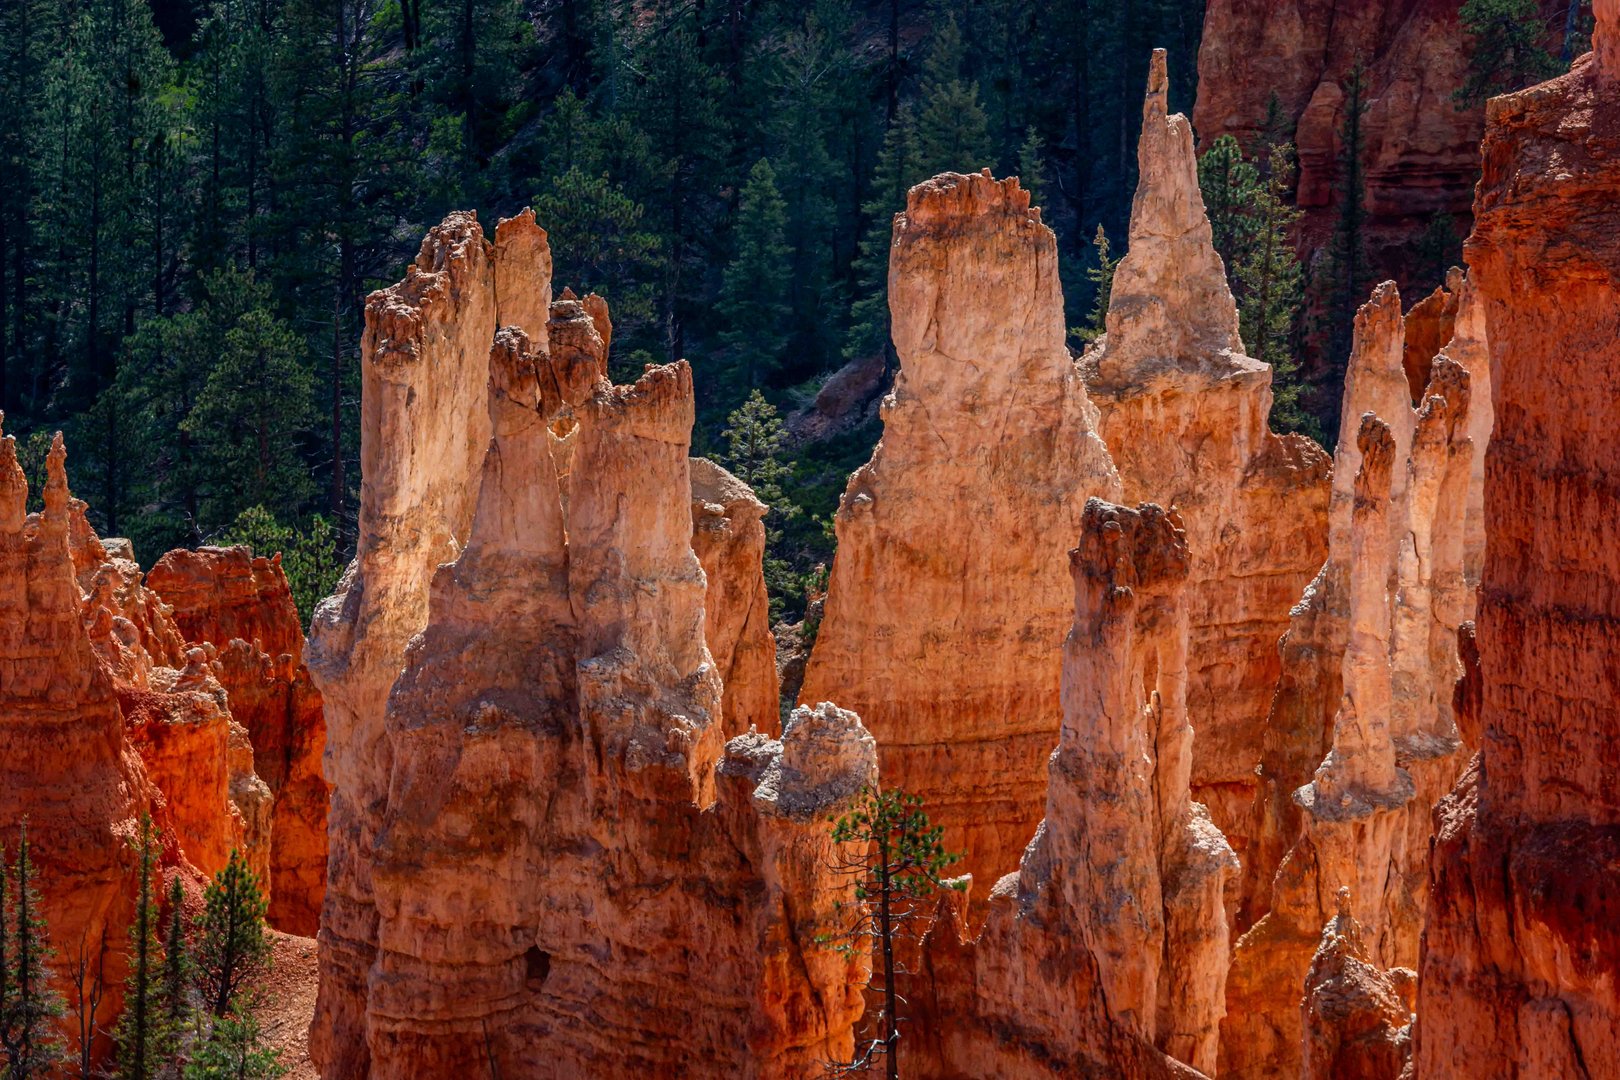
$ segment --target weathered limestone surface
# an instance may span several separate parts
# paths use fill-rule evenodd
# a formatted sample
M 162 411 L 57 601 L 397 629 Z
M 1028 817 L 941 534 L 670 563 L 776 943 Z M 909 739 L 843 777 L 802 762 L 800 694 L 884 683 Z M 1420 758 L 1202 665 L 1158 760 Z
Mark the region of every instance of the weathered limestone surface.
M 1244 354 L 1237 312 L 1202 202 L 1190 126 L 1184 116 L 1167 114 L 1166 54 L 1160 49 L 1153 58 L 1138 153 L 1140 178 L 1133 206 L 1129 251 L 1116 268 L 1105 340 L 1083 360 L 1089 394 L 1100 413 L 1099 431 L 1112 452 L 1126 499 L 1176 507 L 1187 527 L 1192 560 L 1188 593 L 1191 625 L 1188 707 L 1194 731 L 1192 789 L 1241 853 L 1245 848 L 1264 718 L 1280 669 L 1276 641 L 1288 627 L 1289 610 L 1326 557 L 1329 457 L 1310 439 L 1270 432 L 1271 374 L 1269 366 Z
M 876 776 L 877 748 L 855 715 L 827 704 L 795 711 L 778 741 L 757 730 L 724 742 L 723 683 L 706 641 L 706 597 L 740 598 L 724 619 L 733 670 L 748 656 L 748 589 L 760 573 L 758 547 L 745 533 L 762 511 L 744 487 L 707 473 L 694 489 L 688 452 L 695 405 L 688 366 L 651 367 L 633 386 L 611 386 L 604 377 L 606 311 L 568 295 L 548 307 L 549 352 L 516 325 L 491 329 L 480 409 L 490 440 L 458 487 L 477 494 L 455 555 L 432 572 L 423 627 L 403 649 L 376 735 L 388 768 L 375 797 L 370 849 L 358 849 L 368 896 L 328 905 L 322 928 L 325 965 L 315 1031 L 326 1077 L 458 1077 L 479 1060 L 510 1076 L 662 1075 L 802 1076 L 850 1050 L 864 963 L 815 944 L 851 888 L 833 874 L 830 816 Z M 449 416 L 392 417 L 366 410 L 399 438 L 387 450 L 405 462 L 425 460 L 420 438 L 456 429 Z M 727 585 L 709 581 L 693 546 L 695 489 L 739 535 L 711 538 Z M 416 396 L 389 406 L 461 408 L 459 367 L 422 369 Z M 443 503 L 404 505 L 396 538 L 442 519 Z M 373 937 L 334 948 L 337 930 L 369 927 Z M 474 328 L 445 325 L 440 340 L 466 341 Z M 482 319 L 483 309 L 470 304 L 455 318 Z M 349 575 L 351 597 L 366 567 L 363 561 Z M 333 835 L 333 876 L 345 857 Z M 389 494 L 364 491 L 366 507 Z M 549 265 L 530 247 L 530 267 Z M 742 703 L 762 695 L 739 686 Z
M 692 546 L 706 574 L 705 635 L 724 688 L 722 719 L 727 737 L 745 733 L 751 728 L 770 734 L 779 728 L 780 699 L 775 638 L 771 632 L 769 602 L 762 568 L 766 541 L 763 517 L 767 510 L 748 486 L 720 466 L 705 458 L 692 458 L 690 464 L 692 499 Z
M 1085 508 L 1079 547 L 1071 553 L 1075 616 L 1063 653 L 1063 724 L 1052 764 L 1046 819 L 1027 848 L 1019 870 L 996 884 L 983 932 L 971 940 L 959 909 L 943 911 L 924 946 L 924 986 L 916 995 L 924 1013 L 909 1070 L 940 1077 L 1152 1076 L 1199 1075 L 1176 1060 L 1213 1070 L 1229 950 L 1222 894 L 1238 863 L 1229 845 L 1187 793 L 1193 736 L 1186 711 L 1189 616 L 1185 596 L 1191 560 L 1184 531 L 1174 513 L 1149 504 L 1133 510 L 1092 499 Z
M 952 850 L 966 851 L 964 868 L 986 883 L 1012 868 L 1043 814 L 1046 762 L 1058 735 L 1060 646 L 1072 604 L 1060 538 L 1076 536 L 1087 496 L 1118 497 L 1119 484 L 1080 376 L 1068 354 L 1055 239 L 1016 180 L 946 173 L 910 190 L 906 212 L 895 217 L 888 295 L 900 371 L 883 408 L 884 435 L 871 460 L 851 477 L 837 516 L 838 548 L 820 629 L 799 701 L 832 700 L 857 712 L 878 740 L 885 783 L 921 795 Z
M 244 730 L 252 752 L 252 771 L 267 785 L 273 801 L 271 815 L 272 841 L 269 848 L 270 924 L 284 932 L 315 936 L 325 889 L 327 850 L 326 820 L 329 791 L 320 767 L 327 735 L 323 703 L 303 661 L 304 638 L 299 618 L 279 557 L 256 557 L 244 547 L 171 551 L 147 574 L 147 586 L 170 606 L 174 620 L 187 641 L 214 648 L 213 671 L 228 697 L 231 716 Z
M 1478 613 L 1480 755 L 1438 812 L 1419 993 L 1418 1076 L 1583 1077 L 1608 1080 L 1620 1075 L 1620 942 L 1615 932 L 1620 892 L 1620 716 L 1614 660 L 1620 605 L 1616 588 L 1616 424 L 1620 419 L 1620 49 L 1620 11 L 1612 0 L 1597 3 L 1597 50 L 1564 77 L 1491 102 L 1468 262 L 1483 304 L 1495 382 L 1496 416 L 1485 480 L 1486 552 Z
M 1398 1080 L 1410 1063 L 1417 974 L 1405 967 L 1386 972 L 1372 964 L 1359 927 L 1350 911 L 1350 889 L 1342 886 L 1336 897 L 1338 914 L 1326 925 L 1306 979 L 1301 1021 L 1305 1032 L 1302 1080 Z
M 1393 283 L 1385 283 L 1357 315 L 1330 511 L 1329 559 L 1297 608 L 1283 648 L 1285 671 L 1269 719 L 1256 808 L 1256 842 L 1246 867 L 1240 937 L 1234 955 L 1221 1038 L 1221 1075 L 1258 1078 L 1293 1073 L 1301 1067 L 1300 994 L 1334 893 L 1348 886 L 1352 914 L 1364 932 L 1370 961 L 1379 968 L 1416 967 L 1426 880 L 1424 870 L 1431 808 L 1453 782 L 1462 760 L 1453 706 L 1455 681 L 1462 673 L 1456 643 L 1466 611 L 1465 540 L 1472 457 L 1469 373 L 1444 353 L 1430 362 L 1421 406 L 1411 405 L 1401 301 Z M 1328 750 L 1312 774 L 1302 772 L 1324 742 Z

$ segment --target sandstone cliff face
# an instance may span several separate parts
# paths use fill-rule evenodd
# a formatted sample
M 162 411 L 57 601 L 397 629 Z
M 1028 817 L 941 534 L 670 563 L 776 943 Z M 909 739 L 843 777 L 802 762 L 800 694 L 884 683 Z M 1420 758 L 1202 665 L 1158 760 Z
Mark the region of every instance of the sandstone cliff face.
M 1018 869 L 997 884 L 982 933 L 970 940 L 958 912 L 939 919 L 924 946 L 925 989 L 916 994 L 924 1013 L 909 1069 L 942 1077 L 1150 1076 L 1198 1075 L 1173 1059 L 1213 1070 L 1229 950 L 1222 892 L 1238 864 L 1230 847 L 1187 793 L 1193 735 L 1187 716 L 1188 579 L 1191 561 L 1185 533 L 1175 515 L 1150 504 L 1132 510 L 1094 499 L 1086 504 L 1078 548 L 1070 553 L 1076 615 L 1063 651 L 1062 727 L 1052 765 L 1045 817 Z
M 1335 470 L 1328 560 L 1296 609 L 1283 648 L 1284 673 L 1268 719 L 1255 814 L 1255 843 L 1246 866 L 1240 924 L 1246 931 L 1235 949 L 1222 1034 L 1221 1074 L 1256 1078 L 1292 1073 L 1301 1066 L 1300 995 L 1332 896 L 1345 886 L 1371 962 L 1381 968 L 1416 967 L 1425 885 L 1424 866 L 1431 808 L 1452 783 L 1462 761 L 1453 704 L 1455 682 L 1462 672 L 1457 643 L 1468 605 L 1465 536 L 1473 457 L 1470 373 L 1443 352 L 1429 363 L 1421 407 L 1411 405 L 1401 300 L 1392 282 L 1384 284 L 1358 314 Z
M 1399 968 L 1387 973 L 1371 963 L 1360 929 L 1350 910 L 1350 889 L 1342 886 L 1337 895 L 1337 914 L 1326 926 L 1306 978 L 1304 998 L 1301 1005 L 1304 1039 L 1302 1080 L 1397 1080 L 1410 1065 L 1416 976 L 1410 969 Z
M 121 1000 L 122 950 L 136 870 L 130 843 L 151 794 L 138 757 L 126 741 L 113 680 L 95 657 L 81 614 L 81 597 L 69 548 L 70 511 L 63 445 L 59 434 L 48 453 L 43 512 L 25 515 L 27 484 L 12 437 L 0 437 L 0 817 L 8 850 L 15 849 L 15 824 L 28 818 L 45 912 L 64 957 L 108 957 L 106 1019 L 115 1013 Z
M 1099 431 L 1112 452 L 1126 499 L 1176 506 L 1188 530 L 1192 562 L 1188 597 L 1191 624 L 1188 708 L 1194 731 L 1192 779 L 1194 797 L 1207 803 L 1219 827 L 1244 850 L 1264 718 L 1280 670 L 1276 642 L 1287 628 L 1289 611 L 1326 556 L 1329 459 L 1312 441 L 1299 435 L 1277 436 L 1268 429 L 1272 378 L 1269 366 L 1244 355 L 1237 313 L 1203 206 L 1190 127 L 1183 116 L 1166 114 L 1166 56 L 1161 49 L 1153 55 L 1139 154 L 1140 179 L 1133 206 L 1129 251 L 1116 270 L 1104 342 L 1084 358 L 1088 392 L 1100 411 Z
M 278 558 L 254 557 L 246 548 L 175 550 L 162 557 L 147 575 L 147 586 L 171 607 L 174 621 L 188 642 L 209 644 L 215 651 L 212 670 L 228 697 L 230 714 L 244 731 L 251 750 L 252 772 L 267 785 L 272 800 L 269 857 L 270 925 L 288 933 L 315 936 L 325 887 L 327 851 L 326 824 L 328 789 L 320 767 L 327 734 L 323 704 L 304 664 L 302 627 Z
M 1473 186 L 1479 174 L 1478 146 L 1484 108 L 1458 110 L 1451 94 L 1465 81 L 1469 56 L 1467 38 L 1458 19 L 1460 0 L 1209 0 L 1199 56 L 1199 93 L 1193 121 L 1204 146 L 1223 134 L 1234 134 L 1247 146 L 1262 132 L 1274 93 L 1286 128 L 1299 151 L 1298 204 L 1307 214 L 1302 227 L 1302 245 L 1311 252 L 1325 245 L 1336 219 L 1338 134 L 1343 122 L 1344 96 L 1341 84 L 1359 58 L 1366 64 L 1365 166 L 1369 251 L 1377 271 L 1402 277 L 1415 268 L 1414 244 L 1436 212 L 1454 215 L 1458 237 L 1467 234 Z M 1562 19 L 1563 3 L 1545 7 Z
M 332 872 L 349 883 L 324 914 L 322 983 L 313 1048 L 326 1077 L 458 1077 L 476 1060 L 511 1076 L 668 1075 L 801 1076 L 849 1050 L 863 963 L 814 944 L 849 891 L 832 873 L 829 817 L 876 775 L 876 746 L 855 715 L 825 704 L 795 711 L 777 741 L 756 730 L 726 742 L 721 673 L 706 643 L 706 624 L 719 627 L 734 675 L 760 662 L 752 617 L 759 571 L 758 501 L 723 473 L 691 478 L 692 375 L 685 363 L 651 368 L 631 387 L 605 380 L 606 310 L 568 296 L 549 307 L 546 337 L 487 323 L 476 277 L 461 280 L 458 309 L 435 312 L 432 290 L 407 294 L 414 278 L 373 299 L 374 319 L 392 305 L 406 326 L 444 318 L 421 350 L 487 335 L 480 427 L 491 438 L 458 484 L 426 440 L 465 429 L 462 367 L 434 362 L 414 370 L 416 394 L 367 399 L 365 440 L 391 464 L 366 476 L 363 505 L 401 508 L 391 533 L 368 535 L 343 595 L 322 610 L 330 634 L 370 573 L 426 602 L 421 631 L 399 645 L 397 681 L 383 664 L 322 669 L 332 696 L 353 703 L 364 679 L 392 684 L 377 721 L 373 762 L 334 757 L 337 791 L 370 789 L 373 801 L 349 808 L 369 829 L 370 846 L 341 847 L 334 833 Z M 495 289 L 550 294 L 544 240 L 504 247 L 497 231 Z M 402 563 L 398 543 L 446 527 L 449 491 L 475 492 L 454 555 L 426 577 L 426 549 Z M 455 230 L 467 272 L 487 253 L 471 219 L 454 216 L 428 239 L 425 253 Z M 712 522 L 702 541 L 718 571 L 710 581 L 694 548 L 694 491 Z M 777 715 L 773 689 L 739 685 L 730 700 Z M 528 252 L 527 269 L 510 276 L 498 263 L 508 249 Z M 367 368 L 378 368 L 380 333 L 367 330 Z M 404 503 L 389 484 L 441 498 Z M 432 462 L 432 481 L 411 471 Z M 706 599 L 726 606 L 709 620 Z
M 1481 753 L 1438 812 L 1420 990 L 1418 1076 L 1620 1077 L 1620 1008 L 1615 898 L 1620 895 L 1620 774 L 1612 767 L 1620 735 L 1614 681 L 1615 569 L 1614 427 L 1620 394 L 1620 202 L 1620 10 L 1608 0 L 1598 4 L 1597 53 L 1560 79 L 1491 102 L 1469 261 L 1482 302 L 1496 384 L 1496 426 L 1486 467 L 1485 516 L 1490 535 L 1479 602 Z
M 1046 762 L 1058 734 L 1060 647 L 1072 601 L 1063 562 L 1063 537 L 1074 537 L 1087 496 L 1118 497 L 1118 483 L 1082 381 L 1067 352 L 1055 239 L 1014 179 L 946 174 L 911 189 L 906 212 L 896 217 L 890 263 L 890 307 L 900 372 L 883 408 L 884 435 L 870 462 L 852 475 L 837 516 L 838 548 L 821 625 L 799 700 L 831 700 L 857 711 L 879 742 L 884 783 L 922 796 L 932 821 L 945 826 L 946 847 L 966 853 L 964 868 L 985 884 L 1012 868 L 1043 814 Z

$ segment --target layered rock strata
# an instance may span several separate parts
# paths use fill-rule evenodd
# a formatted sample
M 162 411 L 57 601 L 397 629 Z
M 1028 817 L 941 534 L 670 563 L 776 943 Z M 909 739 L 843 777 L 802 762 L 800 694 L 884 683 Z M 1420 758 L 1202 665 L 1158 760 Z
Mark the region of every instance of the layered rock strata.
M 885 784 L 918 794 L 952 850 L 965 852 L 964 868 L 986 883 L 1012 868 L 1043 814 L 1046 762 L 1057 737 L 1061 646 L 1072 603 L 1060 537 L 1076 535 L 1087 496 L 1118 497 L 1119 484 L 1080 376 L 1068 353 L 1055 238 L 1016 181 L 946 173 L 910 190 L 906 211 L 894 219 L 888 297 L 900 370 L 883 407 L 884 435 L 871 460 L 852 475 L 836 518 L 838 544 L 823 618 L 799 700 L 833 700 L 858 712 L 879 742 Z
M 1289 610 L 1326 557 L 1329 458 L 1309 438 L 1270 432 L 1271 369 L 1246 355 L 1238 331 L 1238 315 L 1203 205 L 1190 126 L 1185 117 L 1167 113 L 1166 56 L 1161 49 L 1153 55 L 1138 152 L 1140 178 L 1133 205 L 1129 251 L 1115 271 L 1105 340 L 1083 359 L 1089 396 L 1100 412 L 1099 431 L 1112 452 L 1126 499 L 1175 506 L 1187 527 L 1192 560 L 1188 592 L 1191 626 L 1188 707 L 1194 731 L 1192 790 L 1242 852 L 1246 844 L 1264 716 L 1280 671 L 1276 642 L 1288 627 Z
M 327 851 L 326 825 L 328 789 L 320 767 L 327 737 L 323 703 L 303 661 L 304 640 L 301 624 L 279 556 L 256 557 L 244 547 L 172 551 L 159 560 L 146 577 L 149 589 L 163 598 L 186 641 L 214 648 L 213 671 L 228 697 L 231 716 L 245 731 L 252 753 L 252 770 L 272 794 L 269 858 L 270 924 L 285 932 L 308 936 L 316 934 L 325 886 Z
M 1229 949 L 1222 895 L 1238 864 L 1230 847 L 1189 793 L 1193 732 L 1187 717 L 1189 613 L 1186 597 L 1191 561 L 1185 532 L 1175 514 L 1149 504 L 1133 510 L 1092 499 L 1086 506 L 1078 548 L 1070 553 L 1076 615 L 1063 654 L 1062 724 L 1048 790 L 1046 815 L 1018 869 L 996 885 L 982 933 L 971 939 L 958 909 L 937 921 L 924 947 L 923 1023 L 907 1069 L 939 1077 L 1153 1076 L 1198 1075 L 1178 1061 L 1213 1070 Z
M 58 433 L 47 456 L 42 512 L 26 514 L 28 486 L 11 436 L 0 437 L 0 830 L 0 842 L 14 854 L 18 824 L 28 821 L 44 911 L 65 964 L 57 965 L 65 984 L 67 967 L 85 957 L 92 972 L 103 956 L 104 1023 L 117 1013 L 122 998 L 123 948 L 137 868 L 131 842 L 153 797 L 138 756 L 128 743 L 112 677 L 98 661 L 81 614 L 81 597 L 69 544 L 72 512 L 65 468 L 66 453 Z M 66 999 L 78 1001 L 79 987 L 64 986 Z
M 721 619 L 733 673 L 746 669 L 758 548 L 747 533 L 763 511 L 745 488 L 706 471 L 694 487 L 688 452 L 695 405 L 688 366 L 651 367 L 633 386 L 612 386 L 603 376 L 605 313 L 570 297 L 549 306 L 546 336 L 489 324 L 479 291 L 550 293 L 544 242 L 486 246 L 471 217 L 455 215 L 429 237 L 416 273 L 373 299 L 367 337 L 367 445 L 391 463 L 366 477 L 362 505 L 400 511 L 384 533 L 362 519 L 362 548 L 344 593 L 322 608 L 323 634 L 336 633 L 345 606 L 365 605 L 373 574 L 390 590 L 427 585 L 422 628 L 405 643 L 373 737 L 386 769 L 338 757 L 332 779 L 369 832 L 370 849 L 332 844 L 333 892 L 345 858 L 365 861 L 323 919 L 322 983 L 312 1050 L 326 1077 L 457 1077 L 475 1060 L 504 1075 L 537 1077 L 617 1074 L 799 1076 L 850 1052 L 864 962 L 818 945 L 851 889 L 829 869 L 835 853 L 827 819 L 876 776 L 876 747 L 856 716 L 828 704 L 796 710 L 777 741 L 756 730 L 726 741 L 721 674 L 706 642 L 706 597 L 738 597 Z M 488 334 L 480 428 L 492 437 L 457 486 L 432 440 L 475 425 L 450 413 L 463 405 L 466 371 L 437 349 Z M 377 390 L 385 315 L 410 331 L 414 395 Z M 390 673 L 355 647 L 346 675 L 329 652 L 321 678 L 335 697 L 356 704 L 359 684 Z M 737 532 L 705 539 L 726 587 L 709 580 L 693 547 L 693 491 Z M 457 550 L 424 580 L 431 551 L 399 543 L 438 530 Z M 447 240 L 458 251 L 443 283 L 418 282 L 422 266 L 440 263 Z M 527 252 L 527 277 L 500 271 L 504 250 Z M 470 508 L 448 503 L 451 488 L 477 493 Z M 764 694 L 739 686 L 739 709 Z M 376 802 L 355 802 L 368 783 Z
M 1300 994 L 1322 927 L 1333 915 L 1328 899 L 1345 886 L 1374 965 L 1415 968 L 1421 924 L 1430 809 L 1455 779 L 1463 755 L 1452 701 L 1461 670 L 1457 641 L 1466 610 L 1465 525 L 1472 461 L 1470 374 L 1444 353 L 1433 360 L 1420 409 L 1411 406 L 1400 299 L 1392 282 L 1384 284 L 1358 314 L 1335 475 L 1328 561 L 1297 608 L 1282 650 L 1285 670 L 1268 720 L 1255 831 L 1239 918 L 1247 929 L 1235 949 L 1222 1034 L 1221 1074 L 1255 1078 L 1291 1073 L 1301 1066 Z M 1300 773 L 1323 744 L 1328 748 L 1313 773 Z
M 1480 755 L 1437 814 L 1419 995 L 1418 1076 L 1620 1077 L 1620 947 L 1615 931 L 1620 882 L 1620 774 L 1613 766 L 1620 736 L 1613 658 L 1620 605 L 1614 586 L 1617 506 L 1614 430 L 1620 415 L 1620 56 L 1620 4 L 1598 2 L 1597 48 L 1566 76 L 1491 102 L 1468 262 L 1481 297 L 1496 384 L 1496 416 L 1485 480 L 1486 549 L 1478 613 Z

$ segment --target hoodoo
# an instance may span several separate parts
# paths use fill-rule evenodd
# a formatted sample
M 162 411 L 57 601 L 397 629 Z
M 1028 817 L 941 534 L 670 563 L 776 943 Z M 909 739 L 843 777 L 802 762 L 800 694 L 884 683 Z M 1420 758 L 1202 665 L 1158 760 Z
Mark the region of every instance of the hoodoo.
M 1265 713 L 1278 676 L 1277 640 L 1287 628 L 1290 608 L 1326 556 L 1329 458 L 1306 436 L 1273 434 L 1269 428 L 1272 372 L 1267 364 L 1246 356 L 1238 332 L 1238 315 L 1200 194 L 1191 128 L 1184 116 L 1168 114 L 1166 56 L 1161 49 L 1153 55 L 1138 152 L 1140 179 L 1133 204 L 1129 249 L 1114 273 L 1105 339 L 1082 359 L 1089 394 L 1100 413 L 1099 431 L 1112 453 L 1126 499 L 1175 506 L 1186 526 L 1192 559 L 1188 587 L 1190 621 L 1189 716 L 1196 732 L 1192 763 L 1193 797 L 1207 804 L 1218 826 L 1244 851 Z
M 1564 77 L 1491 102 L 1483 151 L 1484 169 L 1467 257 L 1481 296 L 1495 374 L 1496 421 L 1484 481 L 1486 549 L 1478 612 L 1480 755 L 1437 812 L 1419 996 L 1417 1075 L 1432 1080 L 1456 1076 L 1583 1077 L 1608 1080 L 1620 1075 L 1620 940 L 1615 931 L 1620 890 L 1620 692 L 1613 669 L 1620 596 L 1614 586 L 1620 500 L 1613 486 L 1620 401 L 1620 4 L 1598 0 L 1595 50 Z
M 1060 648 L 1073 608 L 1060 538 L 1076 536 L 1087 497 L 1118 497 L 1118 477 L 1096 429 L 1096 412 L 1068 350 L 1056 242 L 1017 180 L 945 173 L 910 190 L 906 212 L 895 217 L 888 294 L 900 371 L 883 409 L 884 435 L 871 460 L 852 475 L 837 515 L 838 546 L 822 622 L 799 700 L 833 700 L 858 712 L 879 743 L 884 783 L 919 795 L 983 890 L 1015 866 L 1044 809 L 1046 765 L 1058 731 Z

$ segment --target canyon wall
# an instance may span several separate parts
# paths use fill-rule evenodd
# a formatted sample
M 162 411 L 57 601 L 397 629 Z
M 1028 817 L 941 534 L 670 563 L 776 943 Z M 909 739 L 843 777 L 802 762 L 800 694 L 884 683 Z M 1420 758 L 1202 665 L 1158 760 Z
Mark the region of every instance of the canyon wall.
M 903 1043 L 909 1070 L 936 1077 L 1156 1076 L 1199 1075 L 1176 1060 L 1213 1070 L 1229 949 L 1222 895 L 1238 861 L 1203 809 L 1188 798 L 1193 732 L 1187 717 L 1190 555 L 1187 536 L 1175 514 L 1148 503 L 1135 510 L 1090 499 L 1071 559 L 1075 620 L 1062 652 L 1062 726 L 1052 763 L 1045 818 L 1029 844 L 1019 868 L 996 885 L 982 932 L 972 938 L 959 908 L 943 910 L 925 943 L 922 986 L 910 995 L 923 1011 L 915 1046 Z
M 340 632 L 344 606 L 364 606 L 373 587 L 426 604 L 419 633 L 362 641 L 323 637 L 322 679 L 330 695 L 350 704 L 346 723 L 376 723 L 371 761 L 334 756 L 333 783 L 368 832 L 331 849 L 334 884 L 323 920 L 322 980 L 312 1050 L 326 1077 L 454 1077 L 479 1060 L 503 1075 L 800 1076 L 850 1052 L 866 962 L 819 945 L 853 888 L 829 868 L 836 854 L 828 819 L 876 777 L 877 748 L 855 715 L 827 703 L 793 712 L 777 740 L 761 730 L 724 738 L 738 721 L 776 720 L 774 672 L 757 638 L 762 507 L 736 479 L 687 457 L 695 402 L 687 364 L 652 367 L 630 387 L 605 380 L 607 314 L 595 298 L 557 300 L 537 340 L 523 327 L 493 324 L 491 294 L 549 296 L 549 252 L 531 216 L 502 224 L 488 246 L 469 215 L 454 215 L 425 242 L 423 259 L 402 284 L 374 296 L 368 312 L 365 444 L 388 462 L 365 475 L 362 505 L 398 511 L 362 524 L 363 547 L 342 594 L 322 609 L 323 636 Z M 734 677 L 763 664 L 771 681 L 728 690 L 705 638 L 714 626 Z M 471 427 L 490 435 L 476 463 L 433 451 Z M 477 422 L 465 415 L 472 366 L 486 373 Z M 376 716 L 354 711 L 373 679 L 386 697 Z M 454 548 L 435 570 L 418 538 L 433 536 Z M 375 383 L 385 373 L 413 380 L 414 395 Z M 486 335 L 484 363 L 462 364 L 476 335 Z M 450 503 L 450 491 L 476 493 L 471 507 Z M 502 269 L 508 251 L 523 252 L 523 266 Z M 416 336 L 385 333 L 384 320 Z
M 1420 1077 L 1480 1076 L 1613 1078 L 1620 1075 L 1620 952 L 1615 931 L 1620 883 L 1620 714 L 1613 656 L 1620 597 L 1614 586 L 1617 506 L 1614 429 L 1620 414 L 1620 5 L 1600 0 L 1596 52 L 1559 79 L 1491 102 L 1468 262 L 1482 298 L 1496 388 L 1496 424 L 1485 477 L 1486 550 L 1478 613 L 1480 755 L 1437 813 L 1420 988 L 1417 1072 Z
M 1255 843 L 1245 868 L 1239 923 L 1222 1032 L 1221 1075 L 1259 1078 L 1296 1073 L 1302 1064 L 1301 994 L 1325 923 L 1335 916 L 1332 899 L 1343 887 L 1368 962 L 1382 969 L 1416 969 L 1424 903 L 1430 811 L 1456 778 L 1463 752 L 1453 708 L 1454 686 L 1462 672 L 1458 634 L 1470 610 L 1466 542 L 1475 450 L 1470 371 L 1443 351 L 1428 362 L 1419 407 L 1413 406 L 1407 367 L 1407 323 L 1394 282 L 1381 285 L 1357 316 L 1335 467 L 1328 560 L 1295 609 L 1282 649 L 1284 672 L 1266 724 L 1254 820 Z M 1466 286 L 1457 278 L 1458 306 L 1474 303 Z
M 1188 711 L 1196 734 L 1192 765 L 1193 797 L 1205 803 L 1240 853 L 1245 849 L 1264 716 L 1280 671 L 1276 641 L 1288 627 L 1289 610 L 1326 558 L 1329 458 L 1314 442 L 1300 435 L 1277 436 L 1269 430 L 1272 373 L 1268 365 L 1247 356 L 1238 334 L 1238 314 L 1201 200 L 1191 128 L 1184 116 L 1167 114 L 1166 54 L 1160 49 L 1153 56 L 1138 153 L 1140 181 L 1134 198 L 1129 250 L 1115 270 L 1105 339 L 1083 359 L 1088 393 L 1100 412 L 1099 432 L 1112 453 L 1126 499 L 1176 507 L 1188 532 L 1192 560 L 1188 593 L 1191 625 Z
M 838 544 L 823 617 L 799 701 L 832 700 L 857 712 L 879 742 L 884 784 L 918 794 L 982 890 L 1012 868 L 1043 814 L 1046 767 L 1058 730 L 1060 649 L 1072 602 L 1063 554 L 1088 496 L 1118 497 L 1119 484 L 1082 379 L 1068 353 L 1055 238 L 1016 180 L 946 173 L 910 190 L 906 211 L 894 219 L 888 297 L 900 370 L 882 410 L 885 433 L 871 460 L 852 475 L 836 516 Z
M 1438 283 L 1411 277 L 1425 272 L 1416 244 L 1436 213 L 1453 215 L 1457 241 L 1468 232 L 1484 106 L 1458 109 L 1452 95 L 1466 81 L 1471 46 L 1458 17 L 1462 0 L 1212 0 L 1207 4 L 1199 60 L 1199 85 L 1194 121 L 1202 146 L 1230 133 L 1250 148 L 1265 134 L 1269 106 L 1275 95 L 1282 135 L 1299 150 L 1298 206 L 1307 212 L 1300 232 L 1301 248 L 1312 253 L 1327 244 L 1338 210 L 1338 134 L 1344 120 L 1344 81 L 1358 60 L 1364 62 L 1367 110 L 1363 120 L 1368 249 L 1374 271 L 1426 289 Z M 1543 3 L 1549 26 L 1561 27 L 1565 4 Z

